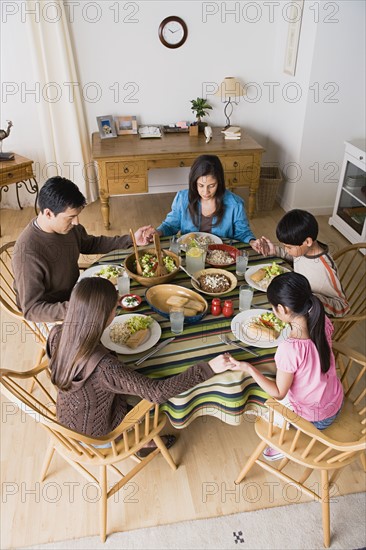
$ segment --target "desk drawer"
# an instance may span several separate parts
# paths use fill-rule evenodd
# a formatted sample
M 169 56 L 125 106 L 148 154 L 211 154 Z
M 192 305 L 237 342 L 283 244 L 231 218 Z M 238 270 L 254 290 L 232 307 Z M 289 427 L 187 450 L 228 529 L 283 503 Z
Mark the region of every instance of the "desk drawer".
M 31 164 L 23 166 L 15 166 L 13 169 L 9 168 L 5 171 L 0 173 L 0 185 L 6 185 L 29 179 L 34 177 L 32 166 Z
M 248 187 L 257 188 L 259 184 L 259 174 L 256 174 L 256 171 L 253 165 L 249 165 L 239 171 L 225 171 L 225 181 L 226 185 L 229 189 L 235 187 Z
M 121 195 L 125 194 L 146 193 L 148 190 L 147 181 L 147 177 L 135 177 L 131 176 L 133 177 L 129 177 L 117 180 L 118 179 L 112 179 L 108 180 L 108 189 L 110 195 Z
M 198 157 L 195 156 L 191 158 L 181 158 L 177 156 L 171 159 L 166 159 L 148 160 L 148 168 L 152 169 L 157 168 L 170 168 L 189 167 L 193 164 L 194 160 Z
M 253 165 L 253 155 L 243 155 L 245 156 L 222 157 L 221 158 L 222 163 L 225 171 L 237 171 L 248 170 L 248 167 Z
M 106 174 L 108 180 L 113 179 L 119 179 L 123 178 L 127 176 L 143 176 L 146 169 L 146 163 L 143 161 L 126 161 L 124 162 L 106 162 Z

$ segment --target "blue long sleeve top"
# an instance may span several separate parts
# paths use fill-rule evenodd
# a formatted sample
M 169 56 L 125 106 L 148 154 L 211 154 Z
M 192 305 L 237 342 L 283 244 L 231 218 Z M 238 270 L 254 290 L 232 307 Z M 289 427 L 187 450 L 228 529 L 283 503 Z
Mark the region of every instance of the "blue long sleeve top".
M 213 218 L 212 227 L 212 233 L 220 237 L 225 237 L 235 239 L 247 243 L 255 237 L 250 228 L 245 210 L 244 201 L 241 197 L 227 190 L 226 190 L 223 198 L 224 202 L 224 214 L 220 223 L 216 225 L 216 217 Z M 188 209 L 188 190 L 182 190 L 177 193 L 172 204 L 172 209 L 160 226 L 156 228 L 163 236 L 167 236 L 175 234 L 180 230 L 183 235 L 190 232 L 200 231 L 200 227 L 194 224 Z

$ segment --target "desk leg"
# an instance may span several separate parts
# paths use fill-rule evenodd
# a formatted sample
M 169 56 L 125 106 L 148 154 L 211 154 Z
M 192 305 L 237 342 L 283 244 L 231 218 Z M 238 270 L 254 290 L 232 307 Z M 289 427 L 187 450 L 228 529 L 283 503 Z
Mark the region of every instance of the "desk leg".
M 36 215 L 38 214 L 37 209 L 37 202 L 39 191 L 38 183 L 37 182 L 36 178 L 32 177 L 34 178 L 30 178 L 27 180 L 23 180 L 16 183 L 16 192 L 18 204 L 20 209 L 24 209 L 23 208 L 20 203 L 19 194 L 19 190 L 23 184 L 28 193 L 37 195 L 35 197 L 35 202 L 34 207 Z
M 100 195 L 101 205 L 101 211 L 105 228 L 109 230 L 110 225 L 109 218 L 109 196 L 101 193 Z

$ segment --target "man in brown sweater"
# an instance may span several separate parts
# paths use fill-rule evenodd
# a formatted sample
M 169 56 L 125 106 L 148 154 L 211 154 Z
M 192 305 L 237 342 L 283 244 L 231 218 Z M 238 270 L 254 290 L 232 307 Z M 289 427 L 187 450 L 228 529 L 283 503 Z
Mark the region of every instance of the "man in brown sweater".
M 71 291 L 79 277 L 78 259 L 80 254 L 92 254 L 107 253 L 116 249 L 129 247 L 132 243 L 129 236 L 118 236 L 112 237 L 88 235 L 84 227 L 79 224 L 79 216 L 86 203 L 85 198 L 74 183 L 67 179 L 58 176 L 49 179 L 40 190 L 38 201 L 40 212 L 37 218 L 33 219 L 20 235 L 14 248 L 13 265 L 15 279 L 14 286 L 17 296 L 18 305 L 26 319 L 36 322 L 52 322 L 64 319 Z M 149 244 L 144 232 L 152 229 L 150 225 L 138 229 L 135 236 L 138 245 Z

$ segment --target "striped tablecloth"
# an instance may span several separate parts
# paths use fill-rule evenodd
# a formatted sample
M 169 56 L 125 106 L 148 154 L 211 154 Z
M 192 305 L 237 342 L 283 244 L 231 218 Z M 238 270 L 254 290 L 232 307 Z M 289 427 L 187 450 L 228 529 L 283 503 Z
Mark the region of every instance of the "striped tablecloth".
M 228 351 L 239 360 L 249 361 L 261 369 L 263 373 L 273 378 L 275 377 L 273 358 L 276 348 L 267 349 L 253 348 L 259 354 L 258 358 L 242 350 L 222 344 L 218 336 L 223 333 L 231 333 L 230 327 L 232 318 L 226 318 L 222 315 L 213 317 L 209 312 L 198 324 L 185 325 L 183 333 L 179 336 L 171 334 L 169 319 L 153 312 L 144 299 L 136 313 L 150 315 L 160 324 L 162 331 L 161 340 L 176 336 L 175 340 L 138 367 L 138 371 L 152 378 L 165 378 L 182 372 L 197 361 L 208 361 L 219 354 Z M 240 372 L 226 371 L 187 391 L 169 400 L 160 407 L 167 415 L 174 428 L 184 428 L 197 417 L 208 415 L 214 416 L 231 425 L 239 425 L 244 419 L 243 412 L 253 411 L 257 414 L 264 411 L 263 405 L 268 396 L 248 375 Z M 122 264 L 127 255 L 131 254 L 131 249 L 115 251 L 104 256 L 99 260 L 98 264 L 114 263 Z M 234 242 L 233 245 L 238 248 L 246 248 L 249 253 L 249 266 L 271 262 L 272 258 L 264 259 L 246 244 Z M 265 292 L 255 291 L 252 307 L 259 308 L 269 308 Z M 189 277 L 182 270 L 171 283 L 192 289 Z M 145 353 L 119 356 L 125 364 L 136 369 L 134 362 Z M 238 287 L 221 298 L 232 299 L 234 304 L 234 315 L 238 314 Z M 143 298 L 147 289 L 131 280 L 131 291 Z M 162 247 L 168 246 L 167 239 L 162 238 Z M 211 297 L 203 294 L 209 304 L 210 311 Z M 228 270 L 235 272 L 235 265 Z M 279 264 L 284 260 L 276 258 Z

